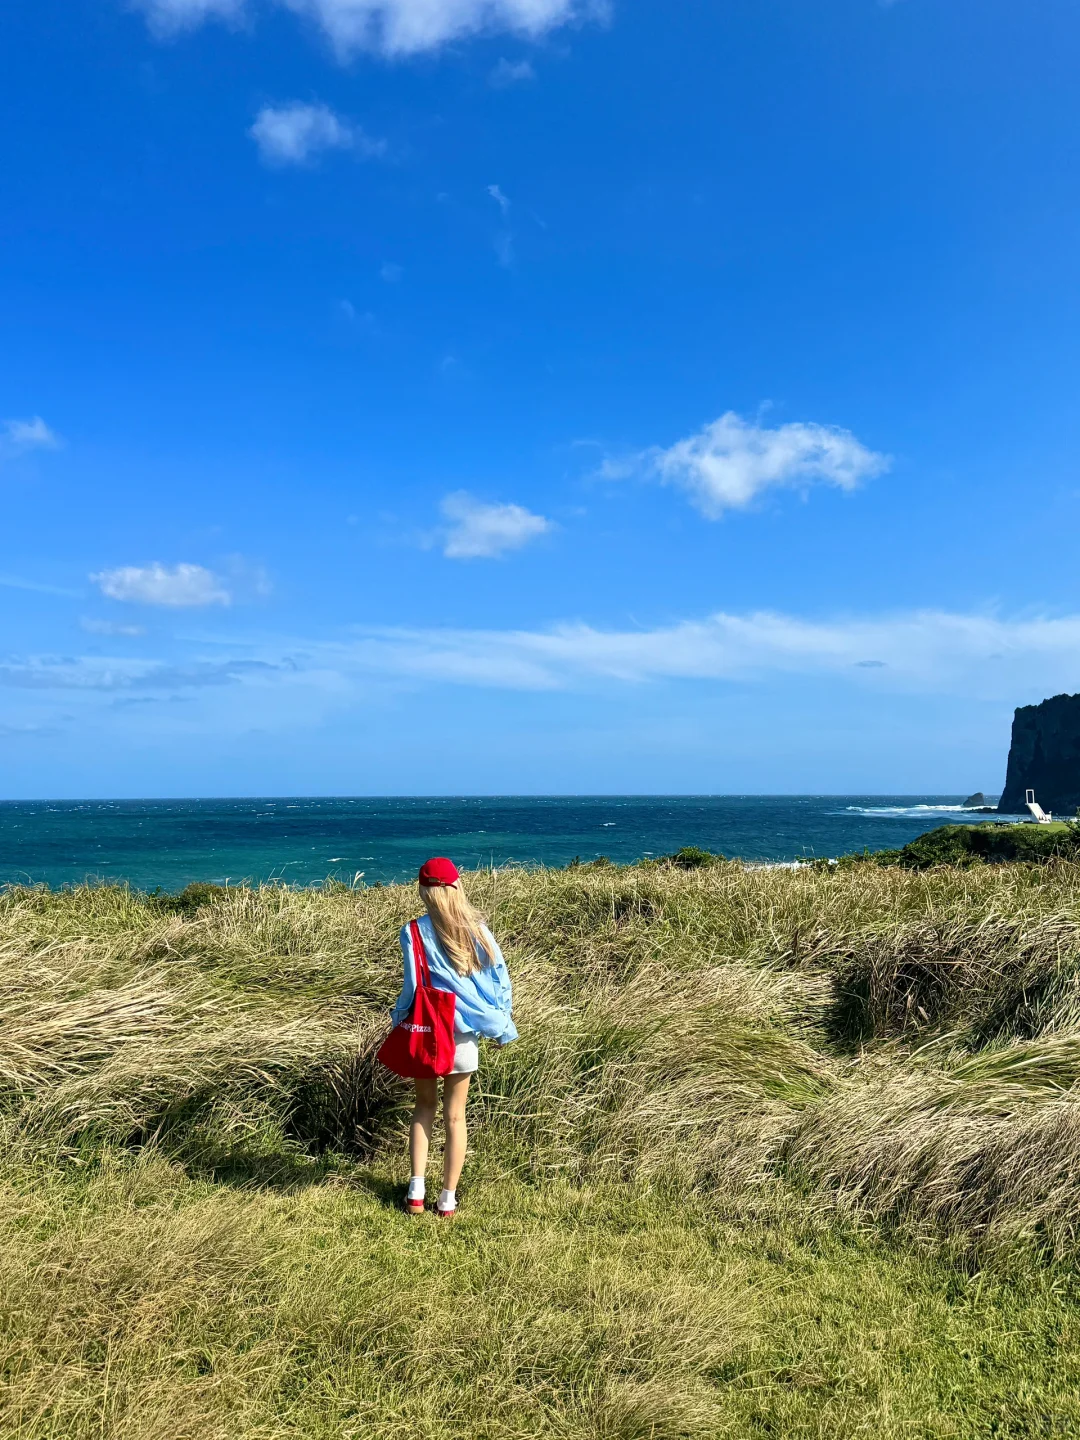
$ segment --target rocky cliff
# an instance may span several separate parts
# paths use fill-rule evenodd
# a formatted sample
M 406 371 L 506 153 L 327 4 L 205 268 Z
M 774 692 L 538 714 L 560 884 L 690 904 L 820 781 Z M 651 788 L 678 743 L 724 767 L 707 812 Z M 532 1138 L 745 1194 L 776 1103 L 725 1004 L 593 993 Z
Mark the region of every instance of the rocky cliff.
M 999 813 L 1023 813 L 1025 789 L 1032 788 L 1040 805 L 1060 818 L 1070 818 L 1080 806 L 1080 695 L 1061 694 L 1036 705 L 1021 707 L 1015 711 L 1005 787 L 998 806 Z

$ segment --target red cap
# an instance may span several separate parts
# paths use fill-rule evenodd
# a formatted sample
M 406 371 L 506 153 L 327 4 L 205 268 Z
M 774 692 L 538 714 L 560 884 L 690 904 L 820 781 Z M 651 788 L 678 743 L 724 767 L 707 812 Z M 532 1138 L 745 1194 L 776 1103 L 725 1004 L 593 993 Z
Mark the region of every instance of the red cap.
M 419 872 L 419 884 L 426 887 L 437 886 L 455 886 L 459 878 L 459 873 L 453 862 L 444 857 L 433 857 L 425 862 Z

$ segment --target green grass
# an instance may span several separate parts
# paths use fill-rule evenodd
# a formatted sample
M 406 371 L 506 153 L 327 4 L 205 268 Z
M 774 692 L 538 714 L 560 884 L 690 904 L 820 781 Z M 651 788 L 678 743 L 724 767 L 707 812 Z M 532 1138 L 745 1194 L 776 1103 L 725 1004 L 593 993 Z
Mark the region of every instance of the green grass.
M 181 903 L 110 888 L 0 895 L 0 1433 L 22 1440 L 261 1440 L 273 1437 L 562 1437 L 579 1440 L 705 1440 L 709 1437 L 1048 1437 L 1080 1432 L 1080 1301 L 1074 1267 L 1080 1244 L 1080 869 L 1071 864 L 765 871 L 722 862 L 475 875 L 470 888 L 506 944 L 522 1041 L 485 1057 L 470 1109 L 473 1143 L 454 1224 L 399 1214 L 408 1095 L 371 1060 L 399 979 L 396 930 L 416 905 L 407 888 L 206 892 Z
M 162 1161 L 112 1162 L 75 1181 L 25 1174 L 6 1186 L 0 1235 L 7 1302 L 5 1433 L 29 1436 L 381 1436 L 431 1440 L 455 1436 L 693 1437 L 760 1435 L 1063 1435 L 1080 1425 L 1076 1285 L 1052 1274 L 974 1275 L 821 1223 L 780 1201 L 741 1207 L 714 1195 L 672 1198 L 637 1187 L 524 1186 L 485 1179 L 468 1191 L 469 1212 L 452 1226 L 397 1214 L 385 1174 L 321 1175 L 314 1183 L 253 1191 L 195 1181 Z
M 982 822 L 977 824 L 941 826 L 925 833 L 900 849 L 878 851 L 844 858 L 846 863 L 870 863 L 920 869 L 943 865 L 970 865 L 987 863 L 1044 862 L 1060 858 L 1076 861 L 1080 856 L 1080 826 L 1076 822 L 1052 821 L 1048 823 L 1025 822 L 1016 824 Z

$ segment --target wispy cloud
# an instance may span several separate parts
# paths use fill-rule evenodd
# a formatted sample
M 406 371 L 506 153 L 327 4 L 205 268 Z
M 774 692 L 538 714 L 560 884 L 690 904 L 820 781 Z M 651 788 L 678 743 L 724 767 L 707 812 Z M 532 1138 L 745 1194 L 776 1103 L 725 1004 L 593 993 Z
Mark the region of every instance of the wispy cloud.
M 89 577 L 108 598 L 131 603 L 178 608 L 188 608 L 231 604 L 232 596 L 219 577 L 209 570 L 197 564 L 181 563 L 171 567 L 156 562 L 146 566 L 124 566 L 94 574 Z
M 104 636 L 130 638 L 143 636 L 147 633 L 144 626 L 118 623 L 107 620 L 91 617 L 81 617 L 79 623 L 82 630 L 87 633 Z
M 509 223 L 509 216 L 511 208 L 511 202 L 497 183 L 486 186 L 488 194 L 499 207 L 505 226 L 494 237 L 494 247 L 499 264 L 505 268 L 512 268 L 514 261 L 514 239 Z
M 393 262 L 384 262 L 380 267 L 379 274 L 384 283 L 391 284 L 397 283 L 401 278 L 403 274 L 403 268 L 400 264 Z
M 533 66 L 529 60 L 510 61 L 503 56 L 489 73 L 488 80 L 492 88 L 503 89 L 535 80 L 536 74 Z
M 36 656 L 0 663 L 0 686 L 31 690 L 60 690 L 89 692 L 162 691 L 234 684 L 251 677 L 264 677 L 284 667 L 264 660 L 232 659 L 221 661 L 195 661 L 189 664 L 173 665 L 154 660 L 138 661 L 113 658 Z
M 347 667 L 421 680 L 514 689 L 560 689 L 606 682 L 641 684 L 667 680 L 760 681 L 779 674 L 829 677 L 850 683 L 927 693 L 964 693 L 1011 698 L 1033 686 L 1048 694 L 1059 688 L 1076 688 L 1080 639 L 1080 616 L 1015 619 L 927 610 L 880 617 L 817 621 L 771 612 L 714 615 L 644 630 L 603 630 L 584 624 L 565 624 L 545 630 L 368 630 L 340 654 Z
M 160 36 L 169 36 L 183 30 L 191 29 L 210 19 L 229 21 L 238 21 L 245 12 L 247 0 L 133 0 L 134 6 L 146 14 L 148 23 L 154 33 Z
M 62 440 L 46 423 L 39 415 L 24 419 L 10 419 L 0 422 L 0 454 L 19 454 L 38 449 L 55 449 L 61 446 Z
M 279 106 L 266 106 L 261 109 L 248 133 L 255 142 L 264 163 L 273 166 L 303 165 L 321 153 L 332 150 L 349 151 L 362 158 L 384 157 L 388 148 L 385 141 L 368 136 L 359 125 L 337 114 L 327 105 L 295 101 Z
M 338 302 L 336 307 L 338 315 L 345 321 L 348 326 L 355 329 L 358 333 L 371 337 L 377 336 L 379 332 L 379 326 L 375 314 L 370 310 L 359 310 L 349 299 L 343 299 Z
M 0 587 L 8 588 L 68 598 L 79 598 L 81 592 L 66 588 L 6 575 L 0 575 Z
M 665 449 L 656 447 L 624 460 L 608 460 L 600 472 L 614 479 L 641 473 L 685 490 L 697 508 L 710 519 L 718 519 L 725 511 L 745 508 L 766 491 L 779 488 L 796 489 L 823 483 L 848 491 L 890 468 L 890 457 L 867 448 L 849 430 L 813 423 L 795 422 L 773 427 L 748 421 L 729 411 L 696 433 Z
M 276 0 L 281 5 L 316 24 L 342 59 L 363 50 L 392 56 L 434 51 L 454 40 L 480 33 L 512 33 L 533 39 L 570 22 L 603 13 L 605 6 L 593 0 Z M 195 27 L 212 18 L 235 23 L 249 12 L 248 0 L 134 0 L 156 33 L 166 35 Z
M 449 523 L 443 538 L 443 554 L 452 559 L 494 558 L 520 548 L 552 529 L 552 522 L 516 504 L 484 504 L 463 490 L 447 496 L 441 504 L 442 514 Z
M 229 731 L 308 726 L 363 706 L 374 694 L 465 687 L 507 691 L 603 694 L 611 705 L 625 706 L 630 689 L 669 685 L 812 686 L 877 697 L 883 714 L 899 697 L 953 697 L 967 710 L 976 700 L 1006 706 L 1077 687 L 1080 613 L 1058 617 L 1019 617 L 930 611 L 817 620 L 771 612 L 719 614 L 642 629 L 604 629 L 576 622 L 543 629 L 355 627 L 341 639 L 263 636 L 205 643 L 181 659 L 38 655 L 0 659 L 0 689 L 23 696 L 34 712 L 8 715 L 9 722 L 52 723 L 145 698 L 187 701 L 185 725 L 217 739 Z

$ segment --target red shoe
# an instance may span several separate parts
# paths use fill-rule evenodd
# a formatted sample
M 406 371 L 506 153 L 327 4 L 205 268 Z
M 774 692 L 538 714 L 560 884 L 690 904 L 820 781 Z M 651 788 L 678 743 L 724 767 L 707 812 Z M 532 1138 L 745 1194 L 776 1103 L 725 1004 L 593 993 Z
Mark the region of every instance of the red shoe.
M 448 1209 L 444 1209 L 437 1207 L 436 1212 L 437 1217 L 441 1219 L 453 1219 L 456 1214 L 456 1207 Z
M 406 1198 L 404 1205 L 405 1212 L 410 1215 L 420 1215 L 424 1213 L 425 1209 L 425 1199 L 412 1199 Z

